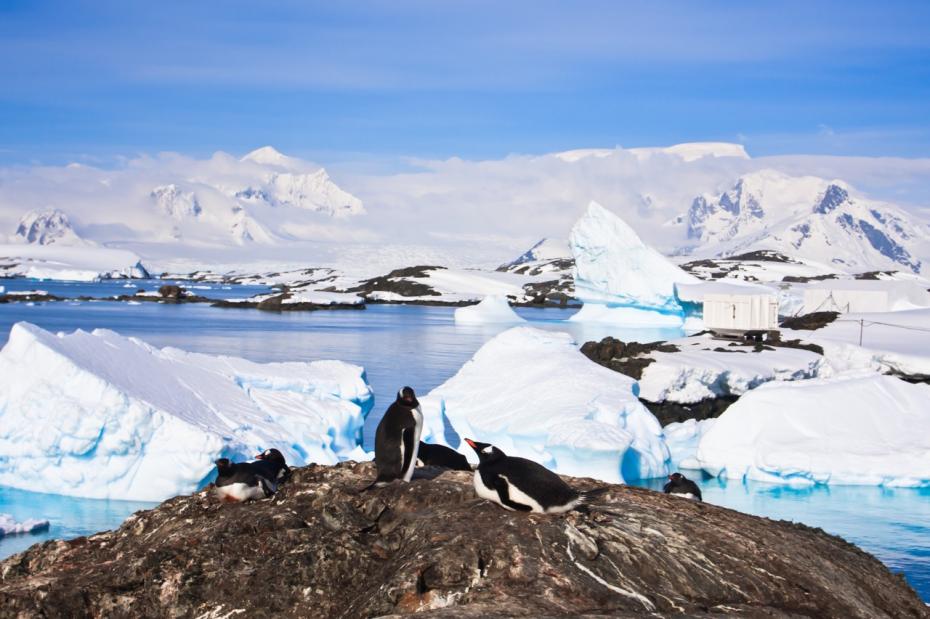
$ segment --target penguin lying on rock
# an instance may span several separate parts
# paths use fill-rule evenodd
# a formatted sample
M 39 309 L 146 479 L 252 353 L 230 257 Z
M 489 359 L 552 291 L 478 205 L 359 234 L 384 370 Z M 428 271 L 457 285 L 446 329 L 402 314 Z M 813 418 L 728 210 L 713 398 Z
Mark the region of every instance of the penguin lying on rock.
M 567 512 L 580 507 L 594 497 L 608 491 L 607 487 L 582 492 L 571 488 L 556 474 L 537 463 L 520 457 L 510 457 L 492 445 L 465 438 L 466 442 L 477 452 L 480 462 L 474 473 L 474 486 L 478 496 L 496 503 L 509 510 L 551 514 Z
M 276 492 L 280 484 L 290 476 L 290 471 L 281 452 L 272 448 L 260 453 L 253 462 L 233 463 L 227 458 L 222 458 L 215 461 L 218 473 L 215 483 L 215 492 L 220 499 L 229 502 L 240 502 L 270 497 Z
M 417 454 L 417 466 L 433 466 L 452 470 L 467 471 L 473 471 L 472 467 L 464 455 L 446 446 L 426 443 L 421 441 L 419 447 Z
M 676 472 L 668 476 L 669 480 L 665 485 L 663 489 L 665 493 L 696 500 L 702 502 L 702 495 L 700 489 L 694 481 L 688 479 L 680 473 Z
M 396 400 L 392 403 L 379 423 L 375 436 L 375 461 L 377 468 L 377 478 L 367 489 L 376 486 L 383 486 L 396 479 L 411 480 L 415 468 L 423 423 L 423 416 L 414 391 L 411 387 L 405 386 L 398 393 Z

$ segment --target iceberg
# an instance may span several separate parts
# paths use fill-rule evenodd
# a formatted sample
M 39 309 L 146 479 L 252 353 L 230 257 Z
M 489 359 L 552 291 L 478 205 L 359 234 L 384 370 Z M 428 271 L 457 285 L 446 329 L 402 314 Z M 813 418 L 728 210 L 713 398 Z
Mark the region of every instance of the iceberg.
M 11 514 L 0 513 L 0 538 L 7 535 L 33 533 L 47 530 L 50 525 L 49 520 L 37 519 L 27 519 L 21 522 L 17 522 Z
M 930 386 L 908 383 L 894 377 L 872 373 L 852 372 L 832 379 L 817 379 L 788 383 L 770 383 L 751 391 L 726 410 L 700 440 L 696 457 L 703 469 L 713 475 L 785 484 L 832 484 L 930 487 Z
M 593 477 L 618 484 L 625 480 L 663 476 L 667 474 L 669 456 L 659 422 L 636 398 L 637 385 L 633 379 L 593 363 L 581 354 L 568 334 L 516 326 L 500 334 L 488 342 L 450 379 L 420 399 L 425 421 L 423 441 L 459 447 L 461 438 L 467 437 L 494 444 L 510 455 L 530 458 L 561 474 Z M 467 457 L 475 458 L 469 450 L 462 450 Z
M 454 311 L 454 319 L 457 324 L 507 323 L 518 323 L 525 322 L 510 306 L 505 296 L 498 295 L 488 295 L 477 304 L 458 308 Z
M 696 457 L 697 450 L 702 437 L 715 423 L 717 419 L 712 418 L 701 420 L 689 419 L 683 422 L 674 422 L 667 425 L 663 428 L 666 442 L 670 453 L 671 465 L 674 468 L 697 470 L 701 469 L 700 463 Z
M 682 326 L 684 319 L 684 310 L 675 297 L 675 284 L 697 284 L 697 279 L 672 263 L 653 248 L 646 245 L 628 224 L 596 202 L 591 202 L 585 214 L 575 223 L 570 236 L 570 244 L 574 260 L 575 297 L 584 302 L 584 308 L 571 319 L 636 325 Z
M 241 358 L 191 353 L 173 348 L 159 349 L 108 330 L 53 334 L 23 322 L 13 325 L 8 341 L 0 353 L 0 484 L 33 491 L 84 497 L 155 501 L 197 490 L 213 476 L 215 458 L 249 459 L 264 448 L 279 448 L 290 464 L 335 463 L 358 451 L 364 420 L 374 402 L 362 367 L 335 361 L 256 363 Z

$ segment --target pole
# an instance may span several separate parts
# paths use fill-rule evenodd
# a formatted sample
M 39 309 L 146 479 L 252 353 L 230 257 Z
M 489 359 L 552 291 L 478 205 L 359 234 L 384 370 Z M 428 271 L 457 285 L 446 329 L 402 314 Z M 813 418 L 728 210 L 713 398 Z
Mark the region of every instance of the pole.
M 859 320 L 860 324 L 859 342 L 859 346 L 862 346 L 863 332 L 864 321 L 865 320 L 861 319 Z

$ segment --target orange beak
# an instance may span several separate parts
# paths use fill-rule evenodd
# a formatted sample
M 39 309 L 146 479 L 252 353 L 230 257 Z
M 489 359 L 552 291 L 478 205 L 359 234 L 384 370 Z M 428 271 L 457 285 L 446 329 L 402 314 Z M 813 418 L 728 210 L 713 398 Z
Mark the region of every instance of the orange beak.
M 474 449 L 476 449 L 477 448 L 475 442 L 470 439 L 466 438 L 465 437 L 465 442 Z

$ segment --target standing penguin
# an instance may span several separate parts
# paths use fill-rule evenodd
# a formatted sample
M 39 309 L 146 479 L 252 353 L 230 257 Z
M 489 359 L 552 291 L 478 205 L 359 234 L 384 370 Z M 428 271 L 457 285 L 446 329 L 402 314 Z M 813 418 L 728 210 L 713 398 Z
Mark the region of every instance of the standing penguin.
M 423 424 L 423 416 L 414 391 L 411 387 L 405 386 L 400 390 L 394 403 L 390 406 L 377 427 L 375 438 L 375 458 L 378 474 L 373 486 L 382 486 L 396 479 L 410 480 L 414 472 Z
M 289 477 L 290 470 L 279 450 L 271 448 L 256 456 L 256 462 L 232 463 L 227 457 L 216 460 L 218 474 L 215 483 L 216 493 L 222 500 L 236 502 L 256 500 L 272 496 L 277 491 L 279 484 Z
M 465 440 L 477 453 L 480 461 L 474 475 L 474 486 L 478 496 L 496 503 L 509 510 L 554 514 L 566 512 L 579 507 L 589 499 L 607 491 L 607 487 L 585 492 L 580 492 L 570 487 L 556 474 L 537 463 L 520 457 L 510 457 L 493 445 L 476 442 L 466 438 Z
M 663 489 L 665 493 L 696 500 L 702 502 L 702 495 L 700 489 L 694 481 L 688 479 L 680 473 L 676 472 L 669 475 L 669 480 L 665 485 Z

